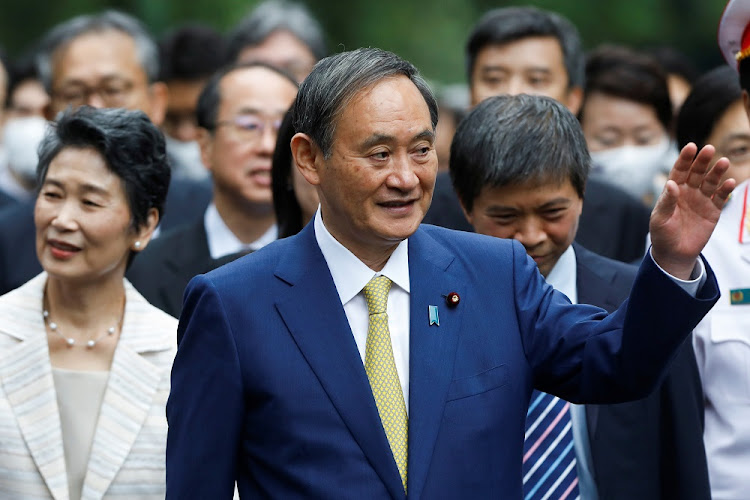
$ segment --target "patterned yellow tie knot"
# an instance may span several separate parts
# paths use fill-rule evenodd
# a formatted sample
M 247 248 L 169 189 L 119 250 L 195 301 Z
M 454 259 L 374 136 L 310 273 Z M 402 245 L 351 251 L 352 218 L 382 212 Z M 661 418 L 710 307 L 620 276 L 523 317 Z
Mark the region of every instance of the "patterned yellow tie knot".
M 386 313 L 386 310 L 388 295 L 392 282 L 387 276 L 376 276 L 365 286 L 363 290 L 367 303 L 369 315 Z

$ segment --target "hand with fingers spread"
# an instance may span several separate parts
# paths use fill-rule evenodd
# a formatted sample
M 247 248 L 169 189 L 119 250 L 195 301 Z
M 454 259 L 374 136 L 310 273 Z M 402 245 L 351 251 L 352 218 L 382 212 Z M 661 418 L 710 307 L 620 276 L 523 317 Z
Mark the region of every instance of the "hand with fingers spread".
M 689 279 L 699 255 L 709 239 L 718 221 L 722 209 L 735 185 L 734 179 L 721 180 L 730 164 L 726 158 L 721 158 L 711 167 L 710 163 L 715 151 L 714 146 L 706 145 L 696 156 L 697 146 L 690 142 L 682 150 L 671 171 L 666 185 L 653 210 L 650 221 L 653 257 L 659 266 L 673 276 L 685 280 Z

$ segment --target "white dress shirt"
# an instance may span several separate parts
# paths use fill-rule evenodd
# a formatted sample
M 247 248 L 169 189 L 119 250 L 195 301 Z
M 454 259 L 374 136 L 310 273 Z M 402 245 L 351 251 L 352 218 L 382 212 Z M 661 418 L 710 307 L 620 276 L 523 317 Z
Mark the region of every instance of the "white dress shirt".
M 276 224 L 272 225 L 260 238 L 249 244 L 245 244 L 237 238 L 235 234 L 230 230 L 221 217 L 213 201 L 207 208 L 204 214 L 204 223 L 210 255 L 213 260 L 231 254 L 247 250 L 255 251 L 272 242 L 278 239 L 278 228 Z
M 745 500 L 750 497 L 750 304 L 731 303 L 731 290 L 750 289 L 750 207 L 750 181 L 746 181 L 736 187 L 723 210 L 716 228 L 704 251 L 704 255 L 714 270 L 723 297 L 695 329 L 693 339 L 696 358 L 703 385 L 705 405 L 705 419 L 704 438 L 712 497 L 716 500 Z
M 407 413 L 409 409 L 409 358 L 410 288 L 408 258 L 408 240 L 403 240 L 397 247 L 382 270 L 378 273 L 367 266 L 332 236 L 325 226 L 319 208 L 314 219 L 315 237 L 329 268 L 362 360 L 364 365 L 369 318 L 367 303 L 362 290 L 373 277 L 383 275 L 389 278 L 393 283 L 389 292 L 387 306 L 388 322 L 395 363 L 403 392 Z

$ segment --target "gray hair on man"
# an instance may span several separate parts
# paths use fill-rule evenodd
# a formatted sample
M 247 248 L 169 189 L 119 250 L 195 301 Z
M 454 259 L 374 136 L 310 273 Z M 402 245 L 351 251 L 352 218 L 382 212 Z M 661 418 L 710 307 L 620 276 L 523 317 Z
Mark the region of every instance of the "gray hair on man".
M 36 59 L 36 65 L 40 78 L 48 93 L 52 93 L 52 61 L 56 54 L 75 39 L 85 34 L 110 31 L 121 31 L 132 38 L 136 47 L 137 57 L 147 77 L 149 84 L 159 79 L 159 57 L 158 46 L 142 23 L 136 18 L 124 13 L 114 10 L 107 10 L 97 14 L 88 14 L 77 16 L 55 26 L 45 35 L 40 44 L 40 49 Z
M 296 99 L 293 105 L 293 124 L 296 132 L 307 134 L 322 151 L 325 158 L 330 158 L 337 120 L 341 112 L 358 93 L 387 78 L 402 76 L 409 78 L 422 95 L 429 109 L 433 131 L 438 122 L 438 106 L 436 98 L 427 83 L 421 76 L 415 66 L 393 53 L 378 48 L 361 48 L 356 50 L 341 53 L 325 58 L 316 64 L 312 72 L 301 85 Z
M 324 35 L 321 26 L 306 7 L 302 4 L 285 0 L 269 0 L 260 4 L 232 30 L 228 37 L 227 62 L 234 62 L 244 48 L 260 44 L 273 33 L 280 30 L 288 31 L 308 47 L 317 60 L 324 58 L 328 54 Z

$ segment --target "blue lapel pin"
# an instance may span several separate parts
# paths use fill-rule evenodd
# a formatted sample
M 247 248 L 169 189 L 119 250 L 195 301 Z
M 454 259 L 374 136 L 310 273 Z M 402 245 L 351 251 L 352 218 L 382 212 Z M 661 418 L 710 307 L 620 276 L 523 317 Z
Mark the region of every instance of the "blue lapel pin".
M 429 305 L 428 307 L 429 315 L 429 326 L 430 326 L 434 325 L 439 326 L 439 319 L 438 310 L 437 306 L 433 305 Z

